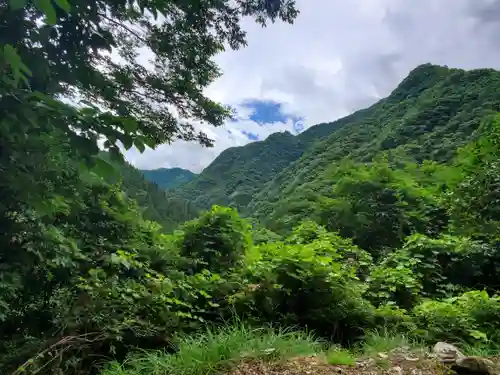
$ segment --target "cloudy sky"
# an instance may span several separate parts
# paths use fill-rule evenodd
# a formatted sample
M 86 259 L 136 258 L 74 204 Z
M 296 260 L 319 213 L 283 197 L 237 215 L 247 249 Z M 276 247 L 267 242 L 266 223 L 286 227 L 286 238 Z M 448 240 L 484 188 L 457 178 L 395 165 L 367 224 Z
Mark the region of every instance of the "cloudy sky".
M 207 95 L 213 99 L 232 106 L 237 110 L 237 119 L 218 128 L 208 128 L 204 130 L 215 142 L 215 148 L 204 148 L 194 143 L 178 142 L 141 153 L 130 149 L 126 154 L 128 160 L 139 168 L 181 167 L 200 173 L 223 149 L 265 139 L 270 133 L 287 130 L 294 134 L 315 124 L 334 120 L 366 106 L 387 95 L 418 64 L 429 62 L 452 67 L 468 69 L 488 67 L 500 69 L 500 0 L 297 0 L 300 15 L 293 25 L 277 23 L 264 29 L 249 20 L 244 23 L 249 46 L 243 50 L 226 52 L 215 58 L 225 74 L 207 90 Z

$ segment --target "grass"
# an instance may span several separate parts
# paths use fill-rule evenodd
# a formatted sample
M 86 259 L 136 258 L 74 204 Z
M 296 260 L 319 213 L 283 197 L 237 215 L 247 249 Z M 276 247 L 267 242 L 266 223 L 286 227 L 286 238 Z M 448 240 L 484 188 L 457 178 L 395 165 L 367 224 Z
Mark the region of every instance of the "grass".
M 470 344 L 459 345 L 459 349 L 465 354 L 471 356 L 482 356 L 480 357 L 496 356 L 500 355 L 500 346 L 488 344 L 485 343 L 483 344 L 470 345 Z
M 333 365 L 338 365 L 353 366 L 356 362 L 355 358 L 352 353 L 348 350 L 341 348 L 336 347 L 331 349 L 325 353 L 325 357 L 328 364 Z
M 296 356 L 310 355 L 321 352 L 322 344 L 306 334 L 281 330 L 261 329 L 253 329 L 241 324 L 221 328 L 217 330 L 208 330 L 202 334 L 191 336 L 180 337 L 179 350 L 176 354 L 167 354 L 163 352 L 147 352 L 143 354 L 131 357 L 123 365 L 113 361 L 104 371 L 102 375 L 206 375 L 219 373 L 232 367 L 244 359 L 278 360 Z
M 407 347 L 410 350 L 423 350 L 424 346 L 423 344 L 411 339 L 404 335 L 400 334 L 392 334 L 385 330 L 375 330 L 367 333 L 364 338 L 363 343 L 360 348 L 360 352 L 368 356 L 373 356 L 379 353 L 387 353 L 395 349 Z

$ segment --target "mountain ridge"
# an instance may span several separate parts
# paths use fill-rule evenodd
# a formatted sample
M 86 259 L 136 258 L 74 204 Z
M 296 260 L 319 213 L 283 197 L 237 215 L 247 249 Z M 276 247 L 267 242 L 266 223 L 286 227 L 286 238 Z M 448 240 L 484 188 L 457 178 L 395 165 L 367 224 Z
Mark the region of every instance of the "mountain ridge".
M 156 184 L 163 189 L 171 189 L 190 181 L 195 178 L 197 174 L 189 170 L 177 167 L 172 168 L 168 168 L 146 169 L 140 169 L 140 170 L 146 179 Z
M 500 109 L 500 72 L 490 69 L 478 69 L 468 71 L 429 64 L 422 64 L 413 69 L 388 96 L 368 107 L 332 122 L 316 124 L 296 136 L 287 131 L 274 133 L 263 140 L 224 150 L 200 173 L 190 180 L 179 184 L 168 190 L 169 199 L 190 203 L 197 211 L 209 209 L 213 204 L 234 207 L 245 216 L 255 218 L 274 230 L 291 225 L 301 218 L 309 217 L 318 197 L 327 192 L 331 183 L 327 170 L 345 158 L 368 163 L 380 153 L 396 153 L 405 158 L 412 158 L 418 162 L 425 159 L 445 162 L 453 157 L 457 148 L 477 137 L 482 119 Z M 276 228 L 273 223 L 281 222 Z

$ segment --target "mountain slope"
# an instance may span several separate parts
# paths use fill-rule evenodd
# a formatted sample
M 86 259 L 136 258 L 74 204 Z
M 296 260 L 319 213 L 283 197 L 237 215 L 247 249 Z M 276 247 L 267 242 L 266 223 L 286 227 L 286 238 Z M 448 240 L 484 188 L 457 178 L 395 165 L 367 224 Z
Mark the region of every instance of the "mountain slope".
M 327 191 L 332 184 L 328 177 L 328 168 L 344 158 L 367 162 L 380 153 L 386 151 L 412 157 L 418 161 L 426 159 L 441 161 L 448 161 L 454 154 L 456 149 L 476 137 L 482 120 L 500 108 L 500 72 L 488 69 L 466 71 L 425 64 L 414 69 L 404 81 L 386 98 L 366 109 L 333 123 L 343 126 L 333 126 L 334 130 L 330 135 L 307 150 L 300 158 L 285 168 L 259 191 L 245 209 L 245 213 L 260 218 L 263 222 L 290 221 L 294 217 L 303 217 L 309 214 L 319 193 Z
M 213 204 L 236 206 L 246 216 L 253 216 L 266 223 L 308 216 L 317 197 L 330 189 L 332 182 L 326 171 L 342 159 L 349 158 L 359 161 L 368 162 L 376 155 L 388 151 L 421 161 L 425 159 L 446 161 L 453 157 L 455 150 L 475 137 L 482 119 L 500 109 L 500 72 L 489 69 L 467 71 L 428 64 L 417 66 L 388 97 L 367 108 L 333 122 L 315 125 L 296 137 L 287 132 L 273 134 L 263 141 L 226 150 L 193 180 L 174 189 L 173 193 L 187 200 L 193 200 L 196 206 L 207 208 Z
M 299 139 L 288 132 L 271 134 L 265 141 L 255 142 L 245 146 L 231 148 L 224 151 L 199 175 L 191 181 L 175 189 L 175 193 L 187 199 L 192 198 L 196 204 L 206 208 L 213 204 L 217 204 L 229 206 L 244 207 L 261 186 L 302 154 L 304 148 Z
M 113 165 L 118 173 L 115 175 L 108 176 L 107 180 L 112 183 L 119 183 L 122 189 L 128 197 L 134 199 L 142 209 L 144 218 L 159 223 L 163 228 L 165 232 L 171 232 L 181 224 L 198 216 L 200 212 L 200 208 L 191 201 L 175 195 L 168 191 L 164 190 L 154 183 L 147 180 L 144 176 L 142 172 L 127 162 L 119 162 L 111 159 L 107 153 L 101 152 L 101 157 Z
M 185 198 L 194 200 L 195 204 L 206 209 L 214 204 L 230 206 L 243 210 L 254 196 L 262 187 L 266 183 L 303 154 L 306 149 L 315 141 L 331 133 L 334 127 L 341 126 L 338 124 L 325 123 L 314 126 L 295 137 L 290 132 L 274 133 L 262 141 L 254 142 L 244 146 L 230 148 L 222 152 L 213 162 L 191 181 L 175 189 L 175 194 Z
M 180 168 L 158 168 L 160 169 L 148 170 L 140 170 L 148 181 L 152 182 L 156 184 L 161 188 L 166 189 L 174 188 L 185 183 L 190 181 L 196 177 L 196 174 L 188 170 Z

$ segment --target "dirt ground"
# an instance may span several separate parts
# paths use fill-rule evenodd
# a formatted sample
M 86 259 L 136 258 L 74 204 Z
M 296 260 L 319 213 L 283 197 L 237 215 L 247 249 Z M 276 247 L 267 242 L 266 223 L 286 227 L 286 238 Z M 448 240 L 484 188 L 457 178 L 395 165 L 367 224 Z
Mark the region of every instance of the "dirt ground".
M 343 365 L 331 365 L 326 362 L 325 358 L 321 356 L 299 357 L 290 359 L 285 362 L 270 363 L 254 360 L 242 362 L 236 369 L 232 371 L 229 375 L 362 375 L 442 375 L 453 374 L 452 370 L 435 359 L 422 357 L 408 356 L 395 356 L 359 359 L 356 364 L 351 366 Z M 494 358 L 495 362 L 498 363 L 500 358 Z

